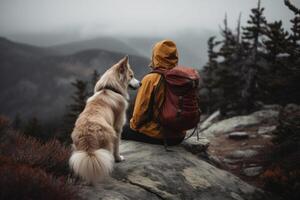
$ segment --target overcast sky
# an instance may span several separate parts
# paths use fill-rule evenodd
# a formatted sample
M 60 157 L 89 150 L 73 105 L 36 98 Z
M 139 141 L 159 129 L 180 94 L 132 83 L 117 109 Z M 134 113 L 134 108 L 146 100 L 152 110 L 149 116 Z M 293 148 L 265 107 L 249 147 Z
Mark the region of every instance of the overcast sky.
M 250 8 L 255 7 L 257 2 L 256 0 L 0 0 L 0 35 L 4 36 L 28 34 L 51 34 L 70 33 L 81 39 L 95 37 L 101 35 L 106 35 L 151 36 L 156 36 L 172 34 L 179 31 L 189 30 L 194 34 L 203 31 L 218 31 L 219 27 L 226 12 L 231 26 L 235 26 L 239 11 L 243 13 L 242 19 L 244 23 L 249 14 Z M 285 7 L 282 0 L 262 0 L 262 5 L 266 7 L 265 15 L 269 21 L 282 19 L 287 27 L 289 27 L 289 20 L 293 14 Z M 299 6 L 300 0 L 292 0 L 292 2 Z

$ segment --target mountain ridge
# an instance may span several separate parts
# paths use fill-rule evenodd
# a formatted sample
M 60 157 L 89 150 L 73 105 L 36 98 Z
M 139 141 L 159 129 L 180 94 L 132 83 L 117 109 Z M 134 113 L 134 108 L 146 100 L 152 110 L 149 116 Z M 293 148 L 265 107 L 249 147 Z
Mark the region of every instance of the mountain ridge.
M 74 92 L 70 83 L 76 79 L 90 80 L 93 71 L 96 70 L 101 74 L 107 69 L 123 57 L 126 54 L 98 49 L 90 49 L 67 55 L 63 55 L 52 50 L 45 48 L 38 47 L 15 42 L 1 38 L 0 41 L 0 88 L 1 92 L 0 97 L 0 113 L 14 118 L 18 112 L 23 117 L 31 117 L 35 116 L 44 120 L 56 119 L 64 114 L 66 105 L 71 103 L 70 95 Z M 148 68 L 149 59 L 139 56 L 129 54 L 130 63 L 138 78 L 140 78 L 147 72 Z

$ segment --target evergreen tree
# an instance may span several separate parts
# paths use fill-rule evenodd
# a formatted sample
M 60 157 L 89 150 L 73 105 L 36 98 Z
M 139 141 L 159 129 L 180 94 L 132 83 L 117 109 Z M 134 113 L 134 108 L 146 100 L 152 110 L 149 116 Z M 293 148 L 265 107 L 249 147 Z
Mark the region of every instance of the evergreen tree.
M 210 37 L 207 43 L 208 47 L 208 59 L 209 57 L 207 65 L 206 64 L 205 68 L 208 68 L 212 70 L 216 68 L 217 68 L 217 64 L 218 64 L 217 60 L 216 60 L 218 56 L 218 53 L 215 51 L 215 47 L 219 45 L 220 43 L 219 41 L 215 41 L 216 36 L 211 36 L 213 37 Z
M 285 4 L 294 14 L 294 18 L 289 21 L 292 23 L 292 28 L 291 26 L 292 35 L 290 36 L 291 42 L 292 40 L 290 51 L 291 57 L 294 61 L 299 58 L 300 54 L 300 9 L 296 7 L 288 0 L 284 0 Z
M 265 32 L 265 26 L 267 22 L 263 14 L 264 8 L 261 7 L 260 0 L 259 0 L 256 8 L 251 9 L 250 19 L 247 22 L 247 26 L 242 28 L 243 30 L 243 44 L 247 49 L 250 60 L 244 64 L 243 70 L 245 83 L 244 82 L 244 87 L 242 90 L 242 99 L 245 109 L 249 111 L 253 108 L 253 104 L 255 100 L 255 95 L 258 91 L 257 75 L 259 68 L 258 62 L 258 58 L 259 48 L 262 47 L 261 37 Z
M 76 80 L 70 84 L 76 89 L 74 93 L 71 97 L 73 101 L 73 103 L 67 106 L 67 113 L 64 118 L 63 131 L 62 135 L 59 136 L 60 139 L 65 142 L 70 142 L 70 139 L 71 133 L 74 127 L 75 122 L 80 113 L 82 112 L 86 104 L 86 101 L 88 97 L 87 84 L 87 83 L 81 80 Z
M 235 60 L 245 60 L 248 55 L 246 51 L 247 49 L 247 44 L 241 40 L 241 21 L 242 13 L 240 13 L 237 21 L 236 32 L 236 41 L 235 56 Z
M 227 16 L 228 15 L 225 15 L 224 22 L 224 28 L 221 28 L 221 34 L 223 37 L 222 45 L 219 51 L 219 55 L 223 57 L 224 57 L 224 62 L 227 63 L 231 61 L 234 53 L 236 52 L 237 43 L 237 39 L 236 37 L 228 27 Z
M 22 120 L 20 114 L 21 113 L 17 113 L 13 121 L 13 125 L 12 123 L 14 129 L 17 130 L 21 130 L 22 128 Z
M 237 35 L 236 33 L 236 39 L 237 43 L 240 43 L 241 36 L 240 32 L 241 28 L 241 21 L 242 13 L 240 13 L 239 16 L 237 23 L 236 31 Z
M 36 117 L 32 117 L 34 118 L 29 119 L 24 128 L 24 132 L 27 136 L 28 135 L 38 138 L 42 139 L 43 138 L 42 127 L 39 121 Z
M 267 39 L 263 41 L 264 44 L 267 51 L 267 59 L 273 63 L 271 64 L 275 64 L 277 60 L 276 59 L 279 54 L 287 53 L 289 46 L 289 33 L 283 29 L 282 25 L 282 21 L 276 21 L 268 24 L 266 30 L 265 35 Z
M 207 113 L 210 114 L 212 109 L 213 104 L 214 104 L 212 96 L 212 90 L 214 86 L 215 88 L 215 81 L 213 75 L 214 72 L 217 68 L 218 64 L 217 60 L 218 54 L 219 53 L 215 52 L 215 47 L 221 43 L 217 41 L 215 41 L 215 36 L 212 37 L 210 37 L 207 43 L 208 47 L 208 55 L 209 59 L 208 62 L 204 68 L 203 73 L 204 71 L 203 83 L 204 81 L 205 89 L 206 87 L 208 91 L 207 100 L 207 104 L 206 102 L 207 108 Z
M 223 93 L 222 98 L 222 103 L 220 105 L 221 111 L 225 116 L 229 112 L 235 109 L 238 105 L 238 99 L 240 99 L 241 76 L 240 75 L 241 71 L 241 67 L 240 62 L 245 58 L 243 47 L 240 41 L 240 24 L 241 14 L 239 18 L 237 24 L 236 33 L 233 33 L 228 27 L 227 22 L 227 18 L 225 15 L 224 23 L 224 27 L 221 33 L 223 37 L 222 43 L 222 47 L 220 48 L 219 55 L 224 56 L 224 61 L 219 64 L 218 70 L 215 71 L 219 79 L 217 80 L 219 87 Z
M 246 27 L 242 27 L 243 31 L 243 40 L 251 54 L 254 64 L 256 64 L 257 60 L 257 56 L 259 48 L 260 47 L 262 46 L 260 39 L 263 34 L 264 34 L 265 30 L 265 26 L 267 22 L 263 14 L 265 8 L 261 8 L 261 1 L 259 0 L 256 8 L 251 9 L 250 19 L 247 22 L 248 25 Z
M 94 70 L 91 77 L 90 84 L 90 88 L 89 95 L 92 96 L 94 92 L 94 88 L 96 84 L 99 79 L 99 75 L 100 75 L 97 70 Z

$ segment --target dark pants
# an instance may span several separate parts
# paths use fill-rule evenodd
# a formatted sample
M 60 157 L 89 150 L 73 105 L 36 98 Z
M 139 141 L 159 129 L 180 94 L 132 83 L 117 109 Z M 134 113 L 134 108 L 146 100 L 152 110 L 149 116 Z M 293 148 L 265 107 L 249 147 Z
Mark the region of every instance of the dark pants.
M 163 139 L 159 139 L 153 138 L 142 133 L 137 132 L 133 130 L 128 126 L 130 125 L 125 125 L 123 129 L 122 135 L 122 139 L 127 140 L 132 140 L 146 143 L 155 144 L 164 145 L 164 141 Z M 180 144 L 183 140 L 184 138 L 178 138 L 174 139 L 167 139 L 166 141 L 168 146 L 172 146 Z

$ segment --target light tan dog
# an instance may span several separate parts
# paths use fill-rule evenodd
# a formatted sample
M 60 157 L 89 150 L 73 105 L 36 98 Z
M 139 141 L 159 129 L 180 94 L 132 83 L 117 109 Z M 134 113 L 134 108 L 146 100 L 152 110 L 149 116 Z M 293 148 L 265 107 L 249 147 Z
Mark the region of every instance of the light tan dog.
M 114 161 L 118 162 L 124 159 L 119 153 L 119 146 L 122 129 L 125 123 L 126 115 L 127 101 L 129 97 L 127 90 L 128 86 L 136 89 L 140 86 L 140 82 L 136 80 L 128 62 L 128 57 L 126 56 L 116 64 L 106 71 L 97 83 L 94 89 L 94 95 L 88 99 L 85 108 L 78 118 L 71 136 L 72 138 L 74 150 L 69 160 L 69 164 L 75 174 L 79 176 L 88 182 L 94 184 L 110 174 L 113 168 Z

